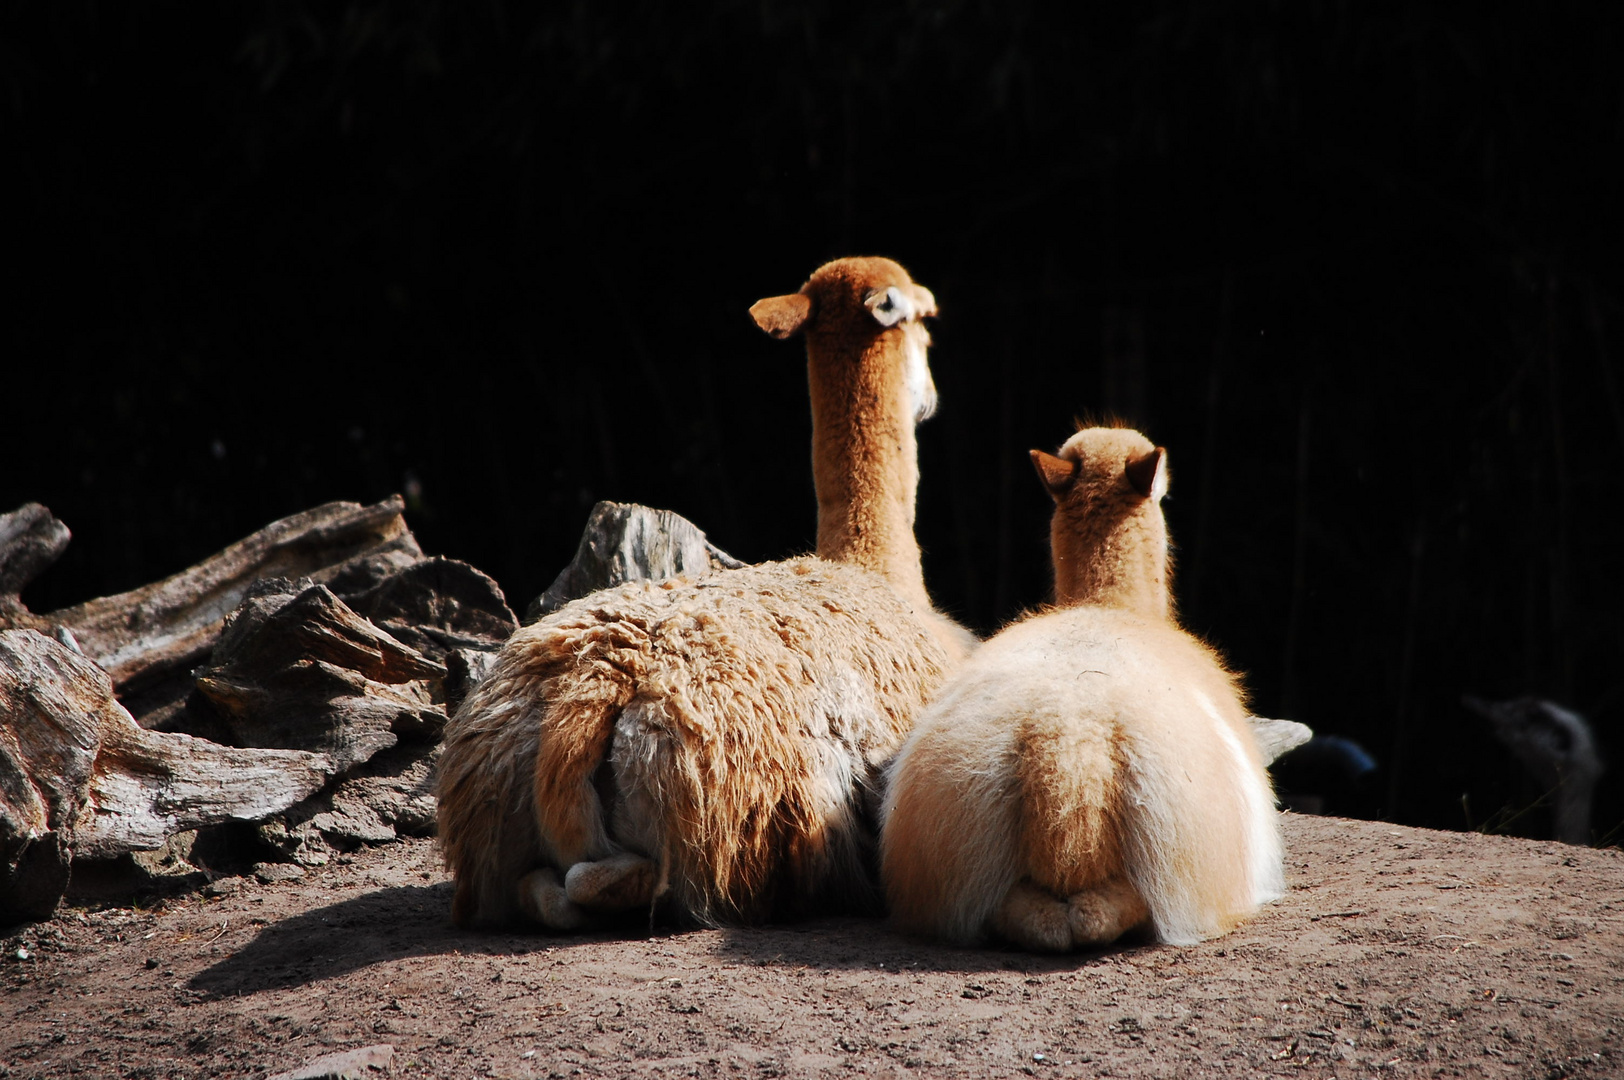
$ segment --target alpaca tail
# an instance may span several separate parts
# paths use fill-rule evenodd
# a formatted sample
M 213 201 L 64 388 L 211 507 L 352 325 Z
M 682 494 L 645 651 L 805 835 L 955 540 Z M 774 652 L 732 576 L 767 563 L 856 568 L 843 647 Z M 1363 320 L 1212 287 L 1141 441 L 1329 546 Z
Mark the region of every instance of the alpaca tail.
M 1267 775 L 1253 754 L 1246 753 L 1231 726 L 1214 717 L 1213 730 L 1221 746 L 1218 757 L 1225 765 L 1192 784 L 1183 768 L 1169 767 L 1171 763 L 1140 761 L 1132 774 L 1124 814 L 1128 875 L 1149 909 L 1157 938 L 1168 944 L 1188 945 L 1228 932 L 1262 905 L 1284 895 L 1282 848 L 1274 799 Z
M 439 763 L 439 837 L 445 861 L 456 880 L 451 917 L 458 926 L 512 923 L 521 913 L 517 882 L 534 868 L 550 865 L 563 872 L 575 863 L 612 854 L 617 850 L 606 834 L 604 809 L 593 780 L 605 757 L 617 716 L 635 690 L 629 677 L 613 663 L 578 663 L 580 655 L 593 649 L 592 635 L 578 627 L 538 624 L 511 639 L 494 670 L 471 694 L 448 725 Z

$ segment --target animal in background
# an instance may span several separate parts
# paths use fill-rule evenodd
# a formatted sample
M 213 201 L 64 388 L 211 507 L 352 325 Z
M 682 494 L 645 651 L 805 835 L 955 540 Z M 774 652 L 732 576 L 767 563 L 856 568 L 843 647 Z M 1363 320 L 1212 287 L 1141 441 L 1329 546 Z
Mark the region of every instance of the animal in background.
M 818 512 L 818 555 L 722 572 L 696 582 L 629 583 L 578 599 L 515 634 L 447 727 L 438 781 L 440 844 L 456 880 L 452 916 L 460 926 L 529 919 L 561 931 L 582 928 L 665 900 L 676 917 L 708 924 L 751 921 L 794 910 L 878 910 L 874 836 L 880 775 L 931 693 L 976 639 L 929 605 L 913 530 L 917 468 L 915 425 L 935 408 L 922 319 L 935 313 L 934 297 L 888 258 L 850 258 L 821 266 L 798 292 L 757 302 L 751 316 L 773 338 L 806 335 Z
M 1288 809 L 1303 814 L 1327 814 L 1344 817 L 1373 818 L 1379 813 L 1378 782 L 1382 775 L 1379 763 L 1360 743 L 1346 736 L 1327 734 L 1317 735 L 1274 760 L 1269 767 L 1280 804 Z
M 1209 648 L 1175 624 L 1167 533 L 1160 503 L 1169 483 L 1165 452 L 1131 429 L 1095 428 L 1077 432 L 1055 455 L 1033 450 L 1034 465 L 1056 505 L 1051 530 L 1058 607 L 1017 622 L 983 644 L 936 696 L 892 765 L 883 811 L 882 877 L 894 919 L 901 928 L 963 944 L 994 936 L 1029 950 L 1056 951 L 1106 943 L 1141 927 L 1163 942 L 1185 944 L 1222 934 L 1283 891 L 1282 848 L 1269 781 L 1253 739 L 1241 687 Z
M 1497 738 L 1517 757 L 1533 780 L 1552 800 L 1552 838 L 1568 844 L 1587 845 L 1592 842 L 1590 819 L 1595 786 L 1605 766 L 1588 722 L 1582 716 L 1551 701 L 1531 696 L 1494 703 L 1468 695 L 1461 700 L 1468 709 L 1489 721 Z

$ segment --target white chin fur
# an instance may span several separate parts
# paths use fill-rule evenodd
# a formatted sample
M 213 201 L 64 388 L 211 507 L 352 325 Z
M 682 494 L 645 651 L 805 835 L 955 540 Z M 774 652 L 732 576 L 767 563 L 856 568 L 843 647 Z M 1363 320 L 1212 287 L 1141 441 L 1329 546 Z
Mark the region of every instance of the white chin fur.
M 930 341 L 928 332 L 921 322 L 911 321 L 902 325 L 906 383 L 914 416 L 916 423 L 925 420 L 933 414 L 937 406 L 937 392 L 928 365 L 928 348 Z

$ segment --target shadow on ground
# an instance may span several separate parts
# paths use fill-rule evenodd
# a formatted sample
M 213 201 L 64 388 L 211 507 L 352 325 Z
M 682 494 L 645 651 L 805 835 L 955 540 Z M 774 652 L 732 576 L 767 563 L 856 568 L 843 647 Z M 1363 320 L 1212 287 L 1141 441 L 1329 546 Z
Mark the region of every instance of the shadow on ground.
M 724 930 L 715 954 L 737 963 L 825 969 L 875 971 L 920 971 L 973 974 L 1000 972 L 1035 974 L 1077 970 L 1105 961 L 1113 955 L 1134 953 L 1152 947 L 1139 942 L 1126 943 L 1120 948 L 1055 956 L 1036 955 L 995 948 L 955 948 L 901 935 L 878 920 L 843 918 L 758 928 Z
M 192 978 L 188 988 L 211 997 L 226 997 L 307 985 L 380 963 L 405 957 L 442 955 L 457 952 L 519 955 L 559 944 L 558 939 L 534 935 L 497 935 L 459 930 L 449 922 L 451 884 L 443 884 L 390 887 L 270 923 L 245 946 Z
M 187 987 L 208 997 L 221 998 L 310 985 L 380 963 L 408 957 L 458 953 L 521 957 L 545 948 L 556 951 L 617 941 L 631 943 L 648 936 L 625 930 L 561 937 L 543 933 L 468 931 L 455 928 L 449 921 L 450 883 L 385 888 L 274 922 L 262 928 L 249 943 L 192 978 Z M 874 971 L 926 970 L 969 974 L 1002 971 L 1033 974 L 1078 969 L 1101 961 L 1109 952 L 1045 957 L 996 950 L 947 948 L 898 935 L 875 919 L 839 918 L 757 928 L 736 928 L 720 931 L 715 955 L 741 964 Z M 653 938 L 681 935 L 686 931 L 656 929 Z

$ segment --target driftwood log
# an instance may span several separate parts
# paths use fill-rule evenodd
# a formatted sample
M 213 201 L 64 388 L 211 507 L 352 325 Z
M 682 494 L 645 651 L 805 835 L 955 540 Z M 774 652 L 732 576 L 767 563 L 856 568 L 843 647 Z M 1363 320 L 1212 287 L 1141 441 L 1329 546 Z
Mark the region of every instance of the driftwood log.
M 256 586 L 229 620 L 211 660 L 196 676 L 197 689 L 227 718 L 232 744 L 244 747 L 301 749 L 325 753 L 341 773 L 396 744 L 402 730 L 433 739 L 445 723 L 444 688 L 447 668 L 403 644 L 358 615 L 324 585 L 273 578 Z
M 324 582 L 343 577 L 362 587 L 425 557 L 403 519 L 403 501 L 396 496 L 371 506 L 336 501 L 276 522 L 186 570 L 141 588 L 37 616 L 71 632 L 84 654 L 109 673 L 121 693 L 197 664 L 211 653 L 225 621 L 257 581 L 272 577 L 301 578 Z
M 169 836 L 205 824 L 229 820 L 256 821 L 283 810 L 321 787 L 333 773 L 326 755 L 286 750 L 242 750 L 182 735 L 143 731 L 115 699 L 109 675 L 72 649 L 33 630 L 0 630 L 0 831 L 0 922 L 48 916 L 67 885 L 72 857 L 95 858 L 160 847 Z
M 518 624 L 495 582 L 465 563 L 423 556 L 394 498 L 370 507 L 337 502 L 276 522 L 186 571 L 139 589 L 45 614 L 29 613 L 18 595 L 66 547 L 68 528 L 35 503 L 0 517 L 0 626 L 8 634 L 0 658 L 0 921 L 47 915 L 62 894 L 75 861 L 101 889 L 143 886 L 148 862 L 174 864 L 175 880 L 205 880 L 187 860 L 247 837 L 256 850 L 248 855 L 324 862 L 329 850 L 433 831 L 432 762 L 448 710 L 489 667 L 490 658 Z M 230 822 L 249 822 L 258 832 L 215 834 Z
M 27 618 L 28 614 L 19 597 L 21 590 L 58 558 L 72 537 L 68 528 L 42 505 L 32 502 L 0 516 L 0 628 L 8 627 L 10 619 Z
M 698 577 L 718 568 L 734 569 L 745 565 L 711 543 L 697 526 L 674 512 L 601 500 L 594 506 L 573 559 L 546 590 L 526 607 L 525 622 L 534 622 L 572 600 L 632 580 L 657 581 L 683 574 Z

